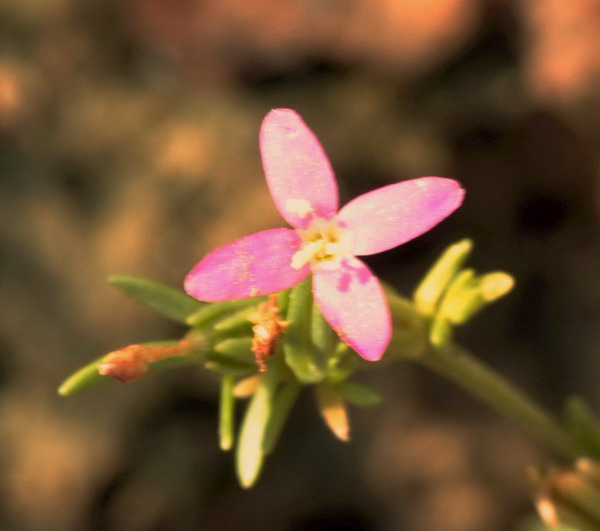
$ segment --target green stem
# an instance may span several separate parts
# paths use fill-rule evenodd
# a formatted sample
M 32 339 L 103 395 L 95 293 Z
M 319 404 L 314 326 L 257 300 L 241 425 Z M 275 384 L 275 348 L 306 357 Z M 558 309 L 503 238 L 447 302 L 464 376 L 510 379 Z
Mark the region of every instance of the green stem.
M 491 369 L 487 367 L 463 349 L 454 344 L 450 344 L 436 349 L 432 348 L 422 357 L 418 361 L 435 372 L 445 377 L 483 401 L 505 416 L 515 421 L 537 437 L 545 442 L 557 452 L 567 458 L 571 459 L 581 456 L 583 452 L 579 446 L 556 422 L 528 397 Z

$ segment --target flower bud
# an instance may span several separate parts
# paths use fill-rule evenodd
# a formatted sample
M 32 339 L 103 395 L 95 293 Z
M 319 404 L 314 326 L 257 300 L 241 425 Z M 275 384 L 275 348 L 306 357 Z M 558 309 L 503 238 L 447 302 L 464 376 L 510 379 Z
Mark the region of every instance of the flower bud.
M 439 302 L 446 289 L 453 278 L 467 258 L 472 249 L 472 240 L 466 239 L 448 247 L 427 274 L 417 288 L 414 294 L 414 299 L 416 307 L 423 315 L 430 316 L 434 315 Z
M 319 412 L 332 433 L 341 441 L 347 442 L 350 437 L 350 430 L 347 409 L 341 394 L 326 384 L 318 384 L 315 388 Z

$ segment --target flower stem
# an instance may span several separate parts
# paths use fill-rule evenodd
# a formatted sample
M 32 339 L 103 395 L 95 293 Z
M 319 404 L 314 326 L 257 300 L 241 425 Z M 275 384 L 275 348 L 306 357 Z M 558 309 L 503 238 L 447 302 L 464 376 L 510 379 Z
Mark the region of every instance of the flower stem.
M 515 421 L 547 444 L 558 453 L 567 458 L 572 459 L 581 456 L 584 452 L 557 422 L 553 419 L 528 397 L 491 369 L 483 364 L 459 346 L 451 344 L 438 348 L 431 348 L 418 361 L 435 372 L 445 377 L 489 405 L 503 415 Z

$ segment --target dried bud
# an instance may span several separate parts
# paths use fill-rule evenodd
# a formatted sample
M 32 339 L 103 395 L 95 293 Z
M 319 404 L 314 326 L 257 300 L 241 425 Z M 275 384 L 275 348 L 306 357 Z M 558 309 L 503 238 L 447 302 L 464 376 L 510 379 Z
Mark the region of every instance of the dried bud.
M 140 378 L 147 370 L 149 365 L 158 361 L 169 358 L 187 356 L 190 352 L 192 347 L 190 341 L 184 340 L 173 346 L 146 346 L 137 344 L 131 345 L 119 350 L 112 352 L 105 356 L 101 363 L 97 365 L 98 372 L 102 375 L 124 382 L 129 382 Z

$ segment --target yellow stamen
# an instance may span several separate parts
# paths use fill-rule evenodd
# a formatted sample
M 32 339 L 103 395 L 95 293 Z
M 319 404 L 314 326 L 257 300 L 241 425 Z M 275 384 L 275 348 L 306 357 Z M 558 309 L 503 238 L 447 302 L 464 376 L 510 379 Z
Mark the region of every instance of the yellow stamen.
M 297 231 L 303 241 L 302 247 L 293 255 L 291 266 L 295 269 L 300 269 L 310 262 L 327 262 L 338 263 L 337 259 L 351 254 L 351 244 L 348 233 L 333 220 L 327 220 L 320 218 L 314 218 L 307 229 Z

